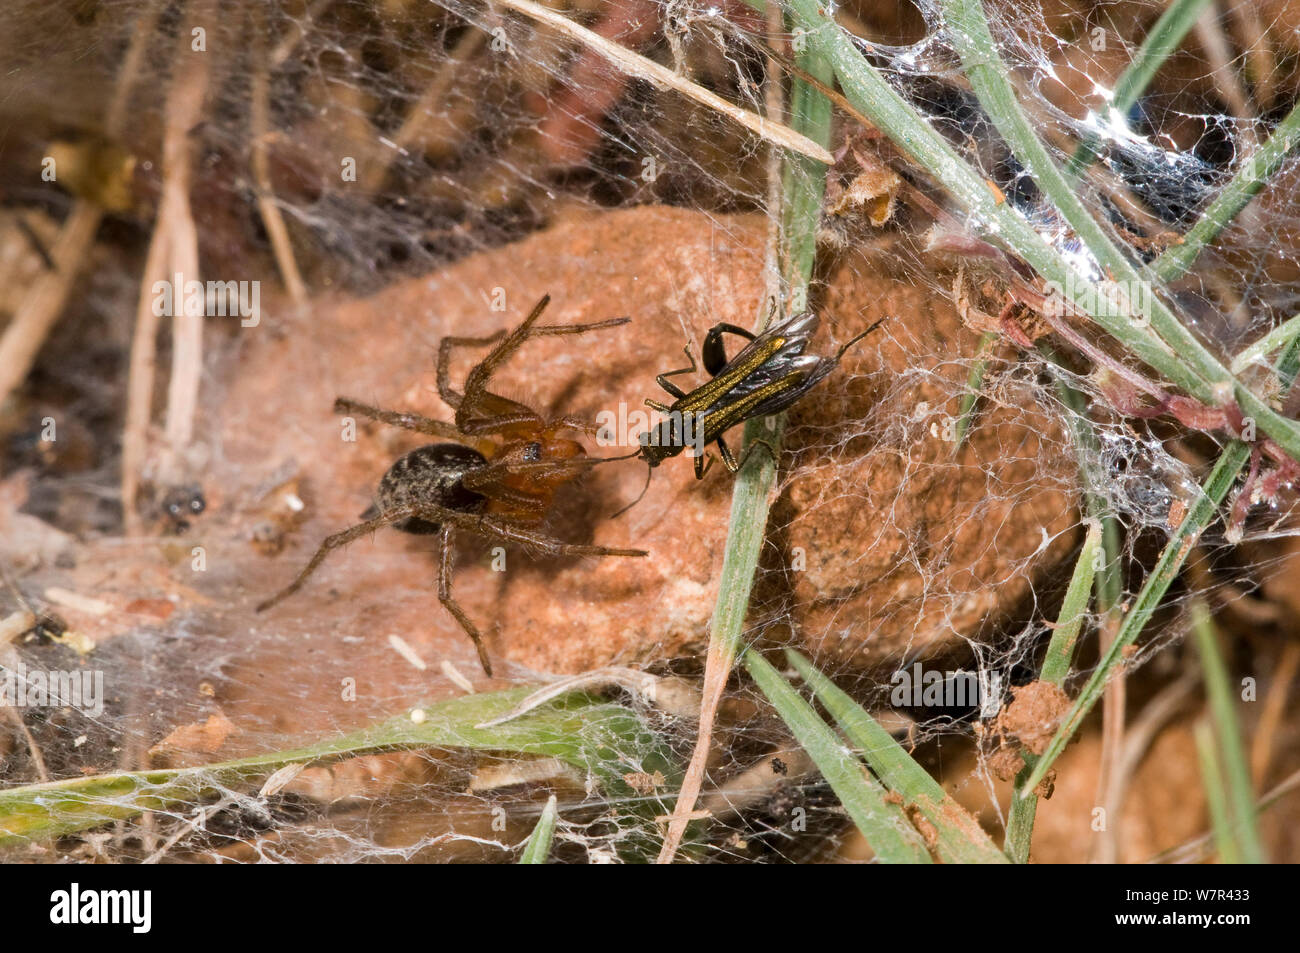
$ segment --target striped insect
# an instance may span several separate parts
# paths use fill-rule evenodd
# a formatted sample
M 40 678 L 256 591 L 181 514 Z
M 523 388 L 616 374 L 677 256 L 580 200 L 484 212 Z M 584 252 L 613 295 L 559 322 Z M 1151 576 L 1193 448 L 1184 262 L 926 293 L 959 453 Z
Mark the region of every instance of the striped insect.
M 709 330 L 700 352 L 709 381 L 686 393 L 668 378 L 698 371 L 689 347 L 684 350 L 691 366 L 657 375 L 657 383 L 675 399 L 671 405 L 648 399 L 645 404 L 665 417 L 654 429 L 639 435 L 640 450 L 636 454 L 653 469 L 667 459 L 680 455 L 687 447 L 693 447 L 696 479 L 702 479 L 714 463 L 703 450 L 714 443 L 727 470 L 735 473 L 741 466 L 723 440 L 725 432 L 749 419 L 778 413 L 790 407 L 832 372 L 848 349 L 872 332 L 882 321 L 876 322 L 842 346 L 832 358 L 806 353 L 807 346 L 819 323 L 818 316 L 809 310 L 786 318 L 756 335 L 735 325 L 720 323 Z M 745 338 L 748 342 L 731 360 L 726 358 L 724 333 Z

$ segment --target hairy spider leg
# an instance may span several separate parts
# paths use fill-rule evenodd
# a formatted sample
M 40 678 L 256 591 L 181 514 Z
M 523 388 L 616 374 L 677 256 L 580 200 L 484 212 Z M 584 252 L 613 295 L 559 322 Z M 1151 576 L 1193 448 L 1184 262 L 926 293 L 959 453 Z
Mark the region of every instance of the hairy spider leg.
M 390 411 L 374 407 L 346 397 L 338 397 L 334 405 L 334 412 L 340 414 L 357 414 L 395 427 L 438 437 L 471 446 L 489 459 L 497 448 L 494 442 L 487 440 L 479 440 L 459 432 L 453 425 L 409 412 Z
M 488 677 L 493 677 L 493 672 L 488 654 L 479 631 L 462 607 L 457 603 L 451 593 L 451 585 L 454 562 L 454 550 L 452 544 L 452 534 L 453 528 L 449 523 L 443 525 L 440 537 L 438 581 L 438 596 L 440 603 L 456 620 L 475 646 L 482 669 Z
M 438 387 L 443 400 L 456 411 L 456 425 L 463 432 L 469 434 L 500 433 L 522 427 L 538 427 L 545 423 L 535 411 L 520 403 L 490 392 L 488 386 L 493 373 L 530 337 L 580 334 L 629 324 L 630 318 L 616 318 L 587 324 L 534 327 L 535 323 L 550 301 L 548 294 L 542 298 L 519 326 L 507 335 L 503 332 L 480 338 L 447 336 L 440 341 L 437 369 Z M 452 350 L 457 347 L 486 345 L 495 342 L 496 346 L 466 377 L 464 394 L 456 392 L 450 382 L 449 363 Z M 585 422 L 575 427 L 578 418 L 564 418 L 556 424 L 593 433 L 595 429 Z
M 442 532 L 439 577 L 439 598 L 475 644 L 484 671 L 491 675 L 491 670 L 477 630 L 450 596 L 451 567 L 448 555 L 450 529 L 454 527 L 484 536 L 518 544 L 554 555 L 603 556 L 622 556 L 639 557 L 648 555 L 647 551 L 567 543 L 542 533 L 477 514 L 465 513 L 426 503 L 413 503 L 394 508 L 378 516 L 327 537 L 307 564 L 291 584 L 257 606 L 254 611 L 262 612 L 298 591 L 332 551 L 382 527 L 413 518 L 441 524 Z
M 404 516 L 393 510 L 326 537 L 310 560 L 290 584 L 256 606 L 254 611 L 259 613 L 268 609 L 297 592 L 332 551 L 380 528 L 401 520 Z

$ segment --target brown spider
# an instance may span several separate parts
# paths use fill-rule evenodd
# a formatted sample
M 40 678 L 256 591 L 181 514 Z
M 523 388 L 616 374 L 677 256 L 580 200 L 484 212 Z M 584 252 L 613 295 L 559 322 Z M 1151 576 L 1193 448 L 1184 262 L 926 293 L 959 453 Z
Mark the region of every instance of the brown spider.
M 483 338 L 444 337 L 439 344 L 437 382 L 441 399 L 455 410 L 455 426 L 408 412 L 381 410 L 341 396 L 334 404 L 335 412 L 358 414 L 391 425 L 456 441 L 425 445 L 398 459 L 381 478 L 373 505 L 360 523 L 326 538 L 306 566 L 289 585 L 256 607 L 259 613 L 298 591 L 331 551 L 388 524 L 412 534 L 440 534 L 438 597 L 473 642 L 485 673 L 492 676 L 492 668 L 479 631 L 451 595 L 453 529 L 459 529 L 553 555 L 606 556 L 646 556 L 646 551 L 567 543 L 539 531 L 557 489 L 602 459 L 587 457 L 580 442 L 560 435 L 564 430 L 596 433 L 597 427 L 571 415 L 547 419 L 525 405 L 487 390 L 494 371 L 530 337 L 577 334 L 624 325 L 631 319 L 619 318 L 583 325 L 538 327 L 534 324 L 551 299 L 544 296 L 520 326 L 507 335 L 504 330 Z M 448 365 L 454 347 L 497 345 L 467 374 L 463 395 L 451 387 Z

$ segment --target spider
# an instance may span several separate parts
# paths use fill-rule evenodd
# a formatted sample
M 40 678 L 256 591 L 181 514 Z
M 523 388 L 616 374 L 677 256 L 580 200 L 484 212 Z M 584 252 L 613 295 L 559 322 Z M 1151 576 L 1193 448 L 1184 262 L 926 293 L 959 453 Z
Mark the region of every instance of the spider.
M 492 667 L 481 634 L 451 594 L 453 567 L 453 531 L 457 529 L 553 555 L 646 557 L 647 551 L 568 543 L 547 534 L 540 528 L 559 488 L 602 459 L 587 457 L 580 442 L 561 435 L 565 431 L 596 433 L 597 427 L 571 415 L 547 418 L 525 405 L 488 390 L 493 373 L 530 337 L 579 334 L 627 324 L 630 318 L 617 318 L 584 325 L 536 326 L 551 297 L 544 296 L 517 329 L 480 338 L 448 336 L 440 340 L 437 363 L 437 385 L 441 399 L 456 412 L 454 425 L 410 413 L 379 409 L 342 396 L 335 401 L 334 412 L 361 415 L 390 425 L 454 441 L 429 444 L 408 453 L 393 463 L 379 482 L 374 505 L 362 515 L 363 522 L 327 537 L 297 577 L 287 586 L 255 608 L 260 613 L 298 591 L 332 551 L 386 525 L 407 533 L 439 536 L 438 598 L 475 645 L 484 672 L 491 677 Z M 467 375 L 461 394 L 450 383 L 449 362 L 453 348 L 496 345 Z

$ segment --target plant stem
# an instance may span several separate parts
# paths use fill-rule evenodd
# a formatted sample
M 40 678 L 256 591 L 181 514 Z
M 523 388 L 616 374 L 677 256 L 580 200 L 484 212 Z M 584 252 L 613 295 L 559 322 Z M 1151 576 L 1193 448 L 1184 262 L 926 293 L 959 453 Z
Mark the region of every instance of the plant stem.
M 1109 293 L 1074 270 L 1020 214 L 893 90 L 816 0 L 787 0 L 797 26 L 804 31 L 807 44 L 830 59 L 847 100 L 937 180 L 972 214 L 972 227 L 1006 245 L 1132 353 L 1200 402 L 1216 407 L 1233 395 L 1246 413 L 1292 457 L 1300 461 L 1300 424 L 1282 417 L 1232 376 L 1153 293 L 1137 295 L 1147 307 L 1141 315 L 1129 315 L 1109 305 Z M 1000 69 L 1005 69 L 992 44 L 982 10 L 970 0 L 954 0 L 948 5 L 973 24 L 981 42 L 970 48 L 973 86 L 1004 87 L 984 105 L 999 128 L 1029 127 Z M 1078 216 L 1078 221 L 1093 239 L 1079 233 L 1102 266 L 1113 264 L 1112 277 L 1139 289 L 1151 286 L 1109 241 L 1098 225 Z M 1039 184 L 1052 201 L 1078 206 L 1078 202 L 1058 170 Z M 1043 149 L 1030 129 L 1023 141 L 1007 140 L 1037 179 L 1026 152 Z M 1151 334 L 1152 327 L 1164 340 Z
M 1125 120 L 1163 63 L 1178 47 L 1210 0 L 1173 0 L 1148 32 L 1129 65 L 1117 80 L 1109 107 L 1110 111 Z M 1081 144 L 1072 157 L 1066 171 L 1067 176 L 1076 177 L 1096 156 L 1099 138 L 1092 134 Z
M 680 845 L 702 782 L 704 765 L 710 746 L 714 711 L 740 651 L 744 624 L 762 543 L 765 537 L 772 489 L 775 485 L 776 461 L 767 450 L 749 453 L 759 438 L 772 449 L 779 450 L 784 430 L 784 415 L 746 422 L 744 430 L 744 451 L 750 459 L 736 476 L 718 595 L 710 629 L 701 715 L 695 749 L 680 790 L 659 857 L 659 863 L 670 863 Z M 816 250 L 816 234 L 824 198 L 825 170 L 822 164 L 805 156 L 786 152 L 784 169 L 783 262 L 789 301 L 805 308 Z M 832 105 L 808 84 L 796 79 L 791 98 L 791 125 L 798 133 L 824 146 L 830 142 Z M 831 83 L 831 65 L 811 49 L 798 55 L 800 67 L 820 82 Z
M 1078 558 L 1050 640 L 1039 679 L 1062 687 L 1069 671 L 1093 583 L 1096 563 L 1102 540 L 1102 525 L 1094 520 L 1090 526 Z M 1024 863 L 1028 861 L 1038 798 L 1031 789 L 1025 796 L 1013 798 L 1007 825 L 1005 850 L 1014 863 Z M 1020 774 L 1027 778 L 1037 763 L 1034 755 L 1025 753 L 1026 768 Z
M 1213 242 L 1234 218 L 1280 169 L 1287 157 L 1300 143 L 1300 105 L 1296 106 L 1277 126 L 1267 141 L 1243 162 L 1235 175 L 1203 213 L 1196 225 L 1184 235 L 1181 242 L 1170 246 L 1153 264 L 1152 269 L 1158 280 L 1167 283 L 1174 281 L 1188 270 L 1205 247 Z
M 1211 708 L 1227 797 L 1232 838 L 1242 863 L 1265 863 L 1265 857 L 1259 836 L 1255 808 L 1255 797 L 1239 725 L 1230 677 L 1219 647 L 1217 634 L 1204 602 L 1198 598 L 1191 604 L 1192 634 L 1200 657 Z

